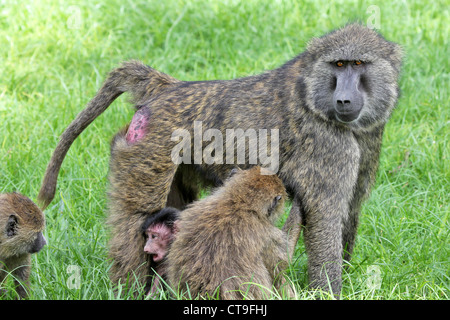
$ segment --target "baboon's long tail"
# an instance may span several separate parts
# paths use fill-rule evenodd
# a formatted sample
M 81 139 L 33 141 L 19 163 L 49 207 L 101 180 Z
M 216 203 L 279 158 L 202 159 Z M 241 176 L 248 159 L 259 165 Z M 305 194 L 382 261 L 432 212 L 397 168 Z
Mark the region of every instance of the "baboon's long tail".
M 40 204 L 43 210 L 50 204 L 54 197 L 56 188 L 58 174 L 62 163 L 70 147 L 75 140 L 84 129 L 110 106 L 110 104 L 124 92 L 130 92 L 134 103 L 138 104 L 142 104 L 152 95 L 166 86 L 179 81 L 137 61 L 124 62 L 119 68 L 112 70 L 101 88 L 83 111 L 72 122 L 63 133 L 48 165 L 41 187 L 38 198 Z

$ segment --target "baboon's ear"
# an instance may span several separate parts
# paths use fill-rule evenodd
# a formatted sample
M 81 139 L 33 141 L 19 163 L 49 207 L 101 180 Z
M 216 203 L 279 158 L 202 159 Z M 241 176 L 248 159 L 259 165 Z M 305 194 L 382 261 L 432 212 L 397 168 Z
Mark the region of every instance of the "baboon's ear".
M 14 215 L 10 215 L 6 224 L 6 233 L 8 237 L 9 237 L 13 236 L 17 234 L 18 222 L 17 217 Z

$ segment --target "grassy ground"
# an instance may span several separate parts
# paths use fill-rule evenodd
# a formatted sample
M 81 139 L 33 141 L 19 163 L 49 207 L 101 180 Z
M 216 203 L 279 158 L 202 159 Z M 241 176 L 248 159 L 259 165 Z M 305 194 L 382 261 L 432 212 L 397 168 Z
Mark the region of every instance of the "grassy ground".
M 400 2 L 330 1 L 116 1 L 82 1 L 70 6 L 64 1 L 0 1 L 0 192 L 19 191 L 35 200 L 46 165 L 62 131 L 96 92 L 108 71 L 125 59 L 139 59 L 164 72 L 184 80 L 226 79 L 254 74 L 277 67 L 303 50 L 308 39 L 356 19 L 364 23 L 375 23 L 386 37 L 401 44 L 406 54 L 401 81 L 402 95 L 398 107 L 386 129 L 376 187 L 363 208 L 355 253 L 344 275 L 342 299 L 449 299 L 450 274 L 449 215 L 449 87 L 449 14 L 447 1 L 404 1 Z M 121 97 L 108 111 L 91 125 L 73 145 L 62 167 L 55 199 L 46 211 L 47 227 L 45 233 L 50 245 L 33 258 L 33 271 L 31 279 L 31 299 L 128 299 L 125 290 L 115 296 L 107 274 L 109 263 L 106 258 L 107 233 L 103 225 L 110 139 L 132 116 L 132 107 Z M 299 243 L 290 274 L 300 298 L 311 298 L 307 290 L 306 261 L 303 244 Z M 1 283 L 0 287 L 8 287 L 10 283 Z M 12 293 L 2 298 L 15 298 Z

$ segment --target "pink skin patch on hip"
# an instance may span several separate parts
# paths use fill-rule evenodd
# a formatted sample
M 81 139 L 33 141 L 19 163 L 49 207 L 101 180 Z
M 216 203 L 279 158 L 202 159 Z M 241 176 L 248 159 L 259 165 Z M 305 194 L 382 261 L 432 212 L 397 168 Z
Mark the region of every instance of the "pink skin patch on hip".
M 130 145 L 139 141 L 144 137 L 147 132 L 148 125 L 150 118 L 150 110 L 144 106 L 137 111 L 133 117 L 128 129 L 126 136 L 126 140 Z

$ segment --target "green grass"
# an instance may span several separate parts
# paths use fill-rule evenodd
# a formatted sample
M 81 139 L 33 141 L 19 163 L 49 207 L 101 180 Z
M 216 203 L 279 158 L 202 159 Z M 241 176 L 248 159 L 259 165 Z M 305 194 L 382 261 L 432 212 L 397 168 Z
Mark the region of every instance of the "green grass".
M 374 4 L 380 9 L 379 29 L 389 39 L 401 44 L 406 52 L 401 81 L 402 96 L 397 108 L 386 128 L 376 186 L 363 208 L 354 256 L 344 274 L 342 299 L 449 299 L 450 276 L 449 165 L 449 25 L 448 1 L 407 1 L 399 2 L 377 1 L 228 1 L 81 1 L 72 6 L 63 1 L 0 1 L 0 192 L 19 191 L 35 200 L 48 161 L 62 131 L 93 96 L 110 70 L 126 59 L 138 59 L 181 80 L 227 79 L 254 74 L 277 67 L 303 50 L 309 39 L 354 20 L 365 22 L 371 17 L 366 8 Z M 104 227 L 109 149 L 109 143 L 114 133 L 131 119 L 133 111 L 126 98 L 120 98 L 76 140 L 63 164 L 55 199 L 46 211 L 47 226 L 45 234 L 50 243 L 33 260 L 30 298 L 35 299 L 125 299 L 132 298 L 123 287 L 116 296 L 107 274 L 107 231 Z M 315 298 L 307 289 L 306 258 L 304 247 L 300 241 L 289 273 L 300 299 Z M 77 266 L 81 276 L 80 286 L 74 288 L 72 265 Z M 14 294 L 8 293 L 3 298 L 14 298 Z

